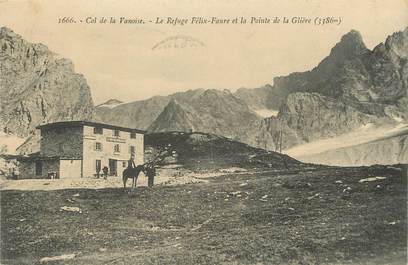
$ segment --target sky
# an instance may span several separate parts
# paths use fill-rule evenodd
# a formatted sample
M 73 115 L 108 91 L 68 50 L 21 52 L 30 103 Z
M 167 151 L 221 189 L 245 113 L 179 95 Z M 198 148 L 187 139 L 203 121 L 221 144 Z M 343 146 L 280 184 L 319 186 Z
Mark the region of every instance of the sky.
M 198 88 L 210 88 L 235 90 L 242 87 L 252 88 L 273 82 L 274 77 L 311 69 L 330 53 L 330 49 L 340 40 L 341 36 L 354 29 L 360 32 L 367 47 L 371 49 L 385 40 L 387 36 L 408 26 L 408 0 L 344 0 L 328 1 L 306 0 L 256 0 L 203 0 L 199 1 L 187 0 L 128 1 L 122 0 L 50 1 L 0 0 L 0 26 L 7 26 L 30 42 L 43 43 L 51 50 L 73 61 L 76 71 L 86 77 L 96 105 L 113 97 L 126 102 Z M 341 18 L 341 23 L 318 26 L 311 24 L 191 24 L 179 25 L 153 23 L 158 16 L 166 22 L 168 17 L 190 19 L 194 17 L 212 18 L 269 17 L 289 18 L 296 17 L 314 18 L 327 16 Z M 144 19 L 146 24 L 101 24 L 85 23 L 88 17 L 96 17 L 98 21 L 103 17 L 109 18 Z M 73 17 L 78 23 L 58 23 L 59 18 Z

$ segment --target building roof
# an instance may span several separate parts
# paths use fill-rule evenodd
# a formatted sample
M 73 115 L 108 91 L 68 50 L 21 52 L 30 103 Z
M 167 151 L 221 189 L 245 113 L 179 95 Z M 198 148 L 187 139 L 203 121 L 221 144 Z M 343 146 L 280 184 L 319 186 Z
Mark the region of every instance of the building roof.
M 9 160 L 16 159 L 22 156 L 23 155 L 13 154 L 0 154 L 0 158 L 2 158 L 6 160 Z
M 40 129 L 51 129 L 58 128 L 77 127 L 84 126 L 84 125 L 96 127 L 100 127 L 108 129 L 124 131 L 137 133 L 144 134 L 146 133 L 146 131 L 133 128 L 124 127 L 108 124 L 90 121 L 61 121 L 59 122 L 48 123 L 46 124 L 40 125 L 35 128 Z
M 21 155 L 17 157 L 17 160 L 20 161 L 38 161 L 57 160 L 81 160 L 82 158 L 83 157 L 65 156 L 44 156 L 39 153 L 41 152 L 37 152 L 29 155 Z

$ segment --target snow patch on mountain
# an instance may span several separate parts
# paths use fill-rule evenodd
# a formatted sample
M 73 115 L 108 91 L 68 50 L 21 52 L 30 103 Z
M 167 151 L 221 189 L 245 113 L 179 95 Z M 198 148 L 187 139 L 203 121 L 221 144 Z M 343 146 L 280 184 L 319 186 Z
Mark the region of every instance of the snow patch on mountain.
M 323 139 L 304 144 L 285 150 L 284 153 L 297 159 L 308 156 L 325 152 L 331 150 L 348 147 L 370 142 L 384 138 L 389 137 L 396 134 L 408 131 L 408 124 L 401 123 L 396 125 L 392 125 L 376 126 L 370 123 L 365 125 L 358 129 L 352 132 L 335 137 L 326 139 Z
M 123 104 L 125 103 L 121 101 L 116 99 L 111 99 L 97 106 L 98 107 L 106 107 L 111 109 Z
M 264 109 L 253 109 L 254 112 L 259 116 L 264 118 L 273 117 L 271 116 L 275 117 L 277 116 L 279 111 L 278 110 Z

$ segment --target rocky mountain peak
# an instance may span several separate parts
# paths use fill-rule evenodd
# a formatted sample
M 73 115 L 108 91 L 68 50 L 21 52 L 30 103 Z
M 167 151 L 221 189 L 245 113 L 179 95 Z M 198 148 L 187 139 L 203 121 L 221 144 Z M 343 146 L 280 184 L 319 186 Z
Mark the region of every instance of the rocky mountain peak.
M 176 99 L 171 99 L 167 105 L 164 110 L 173 110 L 182 109 L 182 106 L 180 105 Z
M 192 114 L 179 104 L 176 99 L 171 99 L 162 112 L 158 117 L 151 125 L 148 129 L 150 131 L 160 132 L 165 131 L 188 131 L 194 128 L 192 122 L 198 118 L 192 115 Z
M 24 59 L 19 56 L 24 54 L 27 58 L 34 55 L 38 57 L 38 56 L 46 54 L 49 55 L 56 56 L 56 54 L 50 51 L 47 46 L 40 43 L 29 43 L 23 39 L 20 35 L 16 33 L 12 30 L 6 27 L 0 27 L 0 44 L 1 52 L 12 56 L 18 59 Z M 21 54 L 21 52 L 25 52 Z
M 349 59 L 362 54 L 363 53 L 368 51 L 368 50 L 364 43 L 361 35 L 358 31 L 354 30 L 352 30 L 346 34 L 342 36 L 341 40 L 332 48 L 330 55 L 330 57 L 334 57 L 340 59 Z
M 8 28 L 3 26 L 4 27 L 0 27 L 0 35 L 3 36 L 17 37 L 20 36 L 13 32 L 12 30 Z
M 1 27 L 0 32 L 0 59 L 1 63 L 0 72 L 0 119 L 0 130 L 25 137 L 34 132 L 37 125 L 44 122 L 51 122 L 60 120 L 89 119 L 93 112 L 93 103 L 89 87 L 83 75 L 75 72 L 73 63 L 68 59 L 62 58 L 48 49 L 46 45 L 27 42 L 22 37 L 6 27 Z
M 11 29 L 7 27 L 3 26 L 4 27 L 0 27 L 0 39 L 6 39 L 10 40 L 14 39 L 15 40 L 17 39 L 23 41 L 23 39 L 20 35 L 16 33 Z
M 209 89 L 206 89 L 204 93 L 202 94 L 205 96 L 216 96 L 214 97 L 221 96 L 226 96 L 232 93 L 227 92 L 228 90 Z
M 400 31 L 393 34 L 386 39 L 385 46 L 387 49 L 392 51 L 400 57 L 404 58 L 408 58 L 408 27 L 407 27 L 402 31 Z

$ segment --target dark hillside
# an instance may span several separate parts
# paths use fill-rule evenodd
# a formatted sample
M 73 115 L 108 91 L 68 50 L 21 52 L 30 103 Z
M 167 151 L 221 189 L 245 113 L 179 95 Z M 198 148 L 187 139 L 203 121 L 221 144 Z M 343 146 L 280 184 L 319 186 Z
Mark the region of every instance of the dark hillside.
M 146 135 L 145 140 L 146 150 L 155 150 L 162 149 L 167 146 L 171 151 L 175 151 L 175 158 L 172 162 L 184 165 L 191 168 L 216 168 L 228 166 L 236 166 L 248 168 L 264 167 L 279 168 L 293 168 L 302 165 L 302 163 L 286 155 L 258 148 L 255 148 L 243 143 L 224 137 L 206 133 L 200 133 L 196 132 L 192 133 L 178 132 L 164 132 L 162 133 L 154 133 Z

